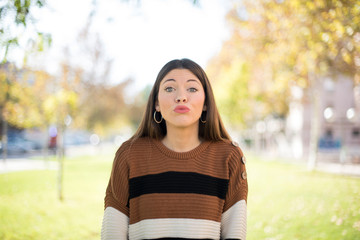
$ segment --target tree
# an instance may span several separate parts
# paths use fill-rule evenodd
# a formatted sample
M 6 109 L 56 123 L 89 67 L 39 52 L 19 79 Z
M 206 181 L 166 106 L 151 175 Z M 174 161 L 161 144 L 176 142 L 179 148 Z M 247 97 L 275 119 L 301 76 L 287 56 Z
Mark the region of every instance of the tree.
M 45 5 L 45 0 L 6 0 L 1 2 L 0 7 L 0 49 L 1 79 L 0 96 L 4 96 L 0 100 L 0 107 L 1 113 L 0 117 L 2 124 L 2 134 L 1 138 L 4 145 L 4 151 L 3 156 L 6 160 L 7 144 L 7 129 L 8 121 L 22 125 L 31 125 L 34 118 L 26 118 L 22 117 L 25 109 L 33 110 L 33 108 L 24 108 L 18 107 L 28 103 L 32 103 L 32 101 L 28 102 L 31 92 L 27 91 L 27 88 L 22 86 L 23 85 L 18 86 L 19 79 L 14 76 L 20 72 L 14 65 L 8 63 L 8 56 L 11 51 L 20 47 L 20 42 L 27 42 L 26 50 L 23 50 L 25 58 L 28 51 L 42 51 L 45 45 L 50 45 L 51 41 L 51 35 L 37 31 L 32 14 L 33 10 L 41 8 Z M 15 113 L 18 115 L 19 119 L 10 119 Z M 37 114 L 30 114 L 30 116 L 34 116 Z
M 79 83 L 75 89 L 79 97 L 79 105 L 77 113 L 74 117 L 74 127 L 85 128 L 90 131 L 93 131 L 100 135 L 104 135 L 110 132 L 115 126 L 119 127 L 123 125 L 128 124 L 127 119 L 127 107 L 124 97 L 126 88 L 133 80 L 127 79 L 119 83 L 110 83 L 110 75 L 112 68 L 112 59 L 109 58 L 100 35 L 94 30 L 92 25 L 95 9 L 89 14 L 87 22 L 78 35 L 78 39 L 79 45 L 72 48 L 67 48 L 65 52 L 64 61 L 69 66 L 69 70 L 81 72 Z M 87 61 L 81 61 L 80 63 L 72 62 L 72 56 L 82 56 Z
M 1 2 L 0 11 L 0 49 L 1 63 L 7 62 L 7 58 L 11 49 L 19 47 L 19 42 L 22 41 L 26 42 L 32 48 L 38 50 L 42 50 L 45 44 L 51 44 L 51 35 L 37 31 L 34 22 L 34 17 L 32 14 L 34 9 L 38 9 L 42 8 L 45 4 L 46 0 L 6 0 Z
M 289 86 L 294 85 L 302 87 L 309 96 L 314 105 L 312 117 L 311 152 L 309 160 L 309 167 L 313 168 L 316 162 L 316 157 L 318 134 L 319 116 L 317 87 L 321 82 L 324 76 L 334 76 L 340 73 L 352 76 L 355 85 L 360 85 L 360 2 L 353 0 L 348 1 L 332 0 L 328 1 L 322 0 L 312 1 L 308 0 L 278 1 L 244 0 L 233 8 L 228 14 L 228 18 L 233 27 L 233 33 L 229 41 L 224 44 L 223 51 L 231 52 L 229 59 L 221 60 L 232 65 L 232 60 L 240 58 L 249 65 L 249 77 L 248 90 L 251 101 L 255 100 L 263 105 L 264 113 L 269 113 L 266 109 L 282 115 L 286 113 L 286 103 Z M 234 64 L 239 62 L 234 60 Z
M 17 128 L 27 128 L 42 125 L 42 117 L 37 99 L 42 95 L 36 95 L 35 75 L 35 73 L 28 69 L 19 69 L 13 64 L 8 63 L 0 65 L 0 82 L 3 87 L 0 93 L 0 109 L 2 124 L 2 140 L 4 147 L 3 158 L 6 159 L 7 149 L 6 150 L 7 140 L 7 127 L 8 123 Z

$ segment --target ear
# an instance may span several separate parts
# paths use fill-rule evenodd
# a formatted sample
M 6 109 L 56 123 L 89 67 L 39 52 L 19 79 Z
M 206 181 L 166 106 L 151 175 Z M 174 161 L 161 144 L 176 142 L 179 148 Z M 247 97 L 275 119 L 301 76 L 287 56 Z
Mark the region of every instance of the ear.
M 156 101 L 155 104 L 155 110 L 158 112 L 160 112 L 160 107 L 158 103 L 158 101 Z

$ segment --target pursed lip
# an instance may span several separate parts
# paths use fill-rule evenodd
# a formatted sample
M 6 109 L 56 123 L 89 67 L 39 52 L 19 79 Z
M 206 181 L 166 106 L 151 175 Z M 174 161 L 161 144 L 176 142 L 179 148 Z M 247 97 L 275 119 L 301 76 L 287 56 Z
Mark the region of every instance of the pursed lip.
M 177 113 L 185 113 L 190 111 L 190 109 L 189 108 L 185 106 L 180 105 L 176 107 L 175 107 L 174 111 Z

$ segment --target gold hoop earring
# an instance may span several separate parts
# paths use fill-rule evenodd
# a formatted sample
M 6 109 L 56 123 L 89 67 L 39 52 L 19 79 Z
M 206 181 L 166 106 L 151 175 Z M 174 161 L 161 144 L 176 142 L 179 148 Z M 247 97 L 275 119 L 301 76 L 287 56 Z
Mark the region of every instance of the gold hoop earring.
M 203 114 L 201 114 L 200 119 L 201 123 L 205 124 L 206 122 L 206 117 L 205 115 L 205 120 L 202 120 L 202 118 Z M 203 111 L 203 113 L 205 112 L 206 114 L 206 111 Z
M 159 122 L 156 118 L 156 114 L 157 112 L 155 109 L 153 117 L 155 122 L 158 124 L 160 124 L 161 123 L 163 119 L 162 114 L 161 116 L 161 118 Z M 161 114 L 160 112 L 159 113 Z

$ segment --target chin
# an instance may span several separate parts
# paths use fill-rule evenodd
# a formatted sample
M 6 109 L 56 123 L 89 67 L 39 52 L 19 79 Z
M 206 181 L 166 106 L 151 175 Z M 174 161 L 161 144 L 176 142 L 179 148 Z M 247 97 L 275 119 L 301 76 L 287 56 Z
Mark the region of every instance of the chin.
M 173 126 L 179 128 L 190 128 L 196 126 L 197 126 L 198 122 L 197 124 L 197 120 L 196 122 L 188 121 L 190 122 L 184 121 L 176 121 L 178 122 L 169 123 Z

